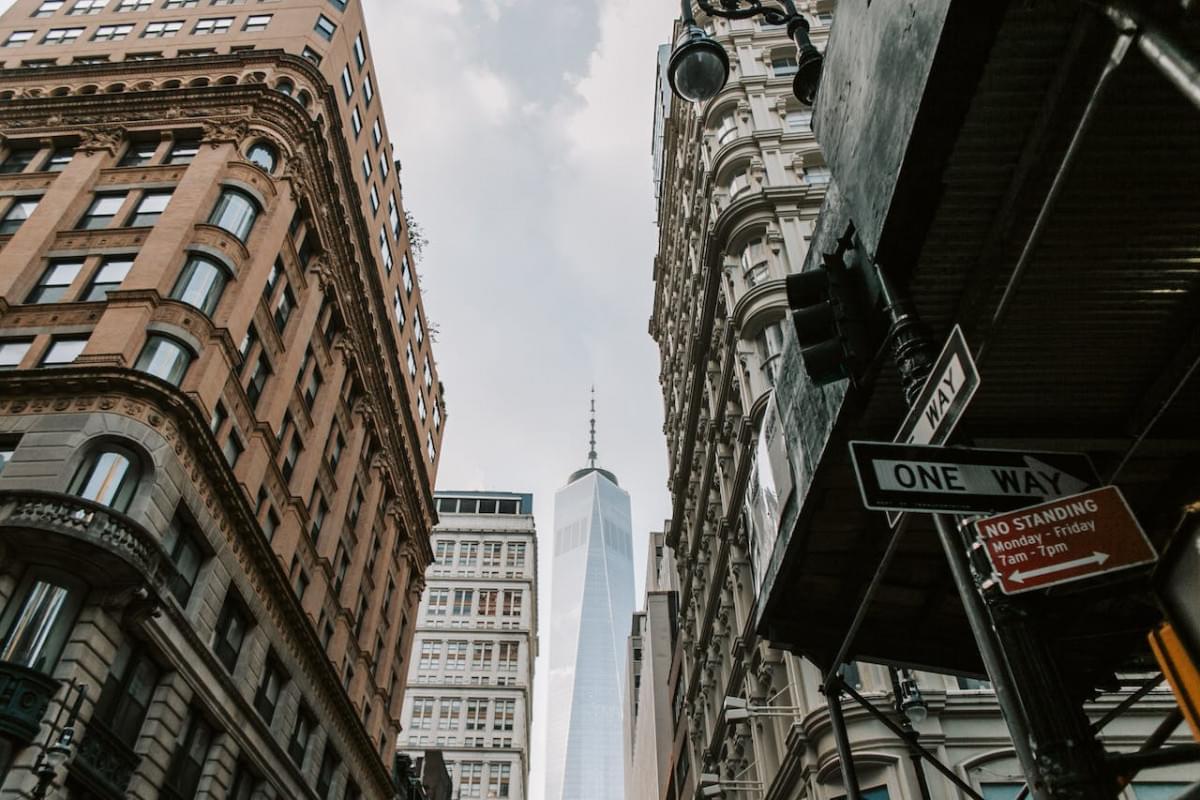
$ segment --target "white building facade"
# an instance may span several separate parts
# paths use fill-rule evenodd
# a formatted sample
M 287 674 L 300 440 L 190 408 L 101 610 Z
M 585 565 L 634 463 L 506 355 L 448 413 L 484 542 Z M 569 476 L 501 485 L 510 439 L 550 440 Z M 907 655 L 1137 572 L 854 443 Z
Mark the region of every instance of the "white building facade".
M 420 606 L 408 676 L 400 747 L 418 762 L 427 749 L 441 750 L 454 785 L 454 798 L 527 799 L 534 665 L 537 653 L 537 546 L 531 494 L 496 492 L 448 492 L 435 495 L 440 521 L 432 533 L 435 561 L 427 573 L 427 585 Z
M 591 465 L 572 474 L 567 485 L 556 493 L 550 652 L 550 699 L 546 770 L 546 800 L 623 800 L 623 715 L 627 636 L 634 605 L 630 499 L 612 473 L 595 467 L 594 450 Z

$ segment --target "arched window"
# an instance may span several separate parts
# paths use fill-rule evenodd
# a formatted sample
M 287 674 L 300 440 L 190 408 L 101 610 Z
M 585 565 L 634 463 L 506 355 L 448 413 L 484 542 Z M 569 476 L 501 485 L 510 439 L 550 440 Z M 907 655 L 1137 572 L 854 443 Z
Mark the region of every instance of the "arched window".
M 246 192 L 225 187 L 209 219 L 209 223 L 218 226 L 231 233 L 244 242 L 249 236 L 259 211 L 257 202 Z
M 141 475 L 139 460 L 132 450 L 118 445 L 106 444 L 91 452 L 78 469 L 71 483 L 69 491 L 73 495 L 108 506 L 119 512 L 126 512 L 137 488 Z
M 749 168 L 745 167 L 741 171 L 734 174 L 730 181 L 729 188 L 730 200 L 734 199 L 751 187 Z
M 260 141 L 253 144 L 247 152 L 247 160 L 269 173 L 273 173 L 277 164 L 278 156 L 276 149 L 266 142 Z
M 295 89 L 294 84 L 289 79 L 280 79 L 275 86 L 276 91 L 288 96 L 292 95 Z
M 218 262 L 200 255 L 192 255 L 186 263 L 169 297 L 189 304 L 211 317 L 218 305 L 226 282 L 226 272 Z
M 775 322 L 766 326 L 758 337 L 758 341 L 762 363 L 762 368 L 769 384 L 774 386 L 778 372 L 780 358 L 784 344 L 783 322 Z
M 738 136 L 738 128 L 735 113 L 731 110 L 722 117 L 716 131 L 718 145 L 724 145 Z
M 744 278 L 748 286 L 752 288 L 766 281 L 770 276 L 768 256 L 764 241 L 761 237 L 750 240 L 743 249 L 740 260 Z
M 175 386 L 179 386 L 192 358 L 190 351 L 177 341 L 167 336 L 152 334 L 148 338 L 135 365 L 136 369 L 164 380 Z

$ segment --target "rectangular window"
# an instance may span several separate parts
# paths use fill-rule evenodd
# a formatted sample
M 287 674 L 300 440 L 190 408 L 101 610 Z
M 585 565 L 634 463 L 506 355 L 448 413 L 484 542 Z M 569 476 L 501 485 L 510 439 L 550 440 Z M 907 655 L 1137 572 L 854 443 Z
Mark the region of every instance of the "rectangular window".
M 0 235 L 15 233 L 23 223 L 36 209 L 40 198 L 16 198 L 0 221 Z
M 126 192 L 105 194 L 97 194 L 76 227 L 80 230 L 91 230 L 105 228 L 109 226 L 126 199 Z
M 76 41 L 81 35 L 86 28 L 80 27 L 71 27 L 69 28 L 54 28 L 50 29 L 42 40 L 42 44 L 51 45 L 70 44 Z
M 219 615 L 212 642 L 213 651 L 224 666 L 232 673 L 235 669 L 239 654 L 250 626 L 250 619 L 240 599 L 231 591 L 226 597 Z
M 290 480 L 302 451 L 302 446 L 299 434 L 295 432 L 290 440 L 286 450 L 281 468 L 285 480 Z
M 315 32 L 327 41 L 331 41 L 338 25 L 322 14 L 318 18 L 314 26 Z
M 390 170 L 390 159 L 387 153 L 381 152 L 379 156 L 379 165 L 381 174 L 384 178 L 388 177 Z
M 124 59 L 128 61 L 140 61 L 160 59 L 163 57 L 162 52 L 141 52 L 137 53 L 128 53 Z
M 268 652 L 261 680 L 254 699 L 254 705 L 257 711 L 269 725 L 272 721 L 280 696 L 287 681 L 287 676 L 273 653 Z
M 89 15 L 101 13 L 109 0 L 77 0 L 68 13 L 68 15 Z
M 491 763 L 489 768 L 488 798 L 510 798 L 511 764 Z
M 393 309 L 394 315 L 397 325 L 401 330 L 404 327 L 406 318 L 400 294 L 398 289 L 393 289 Z
M 453 730 L 457 729 L 458 720 L 461 713 L 461 700 L 457 698 L 442 698 L 440 702 L 438 725 L 438 730 Z
M 16 368 L 27 353 L 32 343 L 32 339 L 6 339 L 0 341 L 0 370 Z
M 417 730 L 428 730 L 432 729 L 432 724 L 435 701 L 433 697 L 415 697 L 413 701 L 412 710 L 410 721 L 410 728 Z
M 302 704 L 294 725 L 288 746 L 288 752 L 294 763 L 298 766 L 302 765 L 315 724 L 314 718 L 307 708 Z
M 465 671 L 467 664 L 468 642 L 464 640 L 452 640 L 447 642 L 446 651 L 446 661 L 445 668 L 449 671 Z
M 475 541 L 465 541 L 460 543 L 457 563 L 461 567 L 475 567 L 478 562 L 478 555 L 479 543 Z
M 5 41 L 3 46 L 8 48 L 19 47 L 31 40 L 35 32 L 34 30 L 20 30 L 13 31 Z
M 365 99 L 365 105 L 369 106 L 373 99 L 375 93 L 372 80 L 369 73 L 364 76 L 363 83 L 363 91 Z
M 198 20 L 192 32 L 192 35 L 217 35 L 227 33 L 230 29 L 234 20 L 234 17 L 221 17 L 217 18 L 203 18 Z
M 498 590 L 489 589 L 479 591 L 479 614 L 482 616 L 496 616 L 498 607 L 498 598 L 499 594 Z
M 43 68 L 56 66 L 58 59 L 54 58 L 47 58 L 45 59 L 30 59 L 22 60 L 20 66 L 23 68 Z M 89 63 L 80 59 L 80 57 L 76 57 L 72 63 Z
M 316 783 L 317 795 L 321 798 L 328 798 L 336 772 L 340 766 L 341 761 L 333 745 L 327 740 L 325 744 Z
M 394 195 L 390 195 L 388 203 L 388 219 L 393 234 L 398 241 L 400 237 L 401 223 L 398 208 Z
M 135 142 L 131 143 L 118 163 L 118 167 L 129 167 L 146 165 L 151 163 L 158 149 L 158 142 Z
M 419 308 L 414 315 L 414 338 L 418 347 L 423 343 L 424 335 L 424 329 Z
M 345 97 L 347 100 L 351 99 L 354 93 L 354 85 L 349 66 L 345 65 L 341 74 L 341 80 Z
M 411 344 L 409 344 L 407 348 L 406 357 L 407 367 L 410 378 L 415 378 L 417 374 L 417 365 Z
M 295 298 L 291 290 L 290 286 L 285 286 L 278 299 L 273 314 L 273 318 L 277 331 L 282 334 L 285 329 L 295 307 Z
M 131 24 L 123 24 L 119 25 L 102 25 L 97 27 L 92 37 L 92 41 L 117 41 L 125 39 L 132 30 L 134 26 Z
M 273 17 L 271 14 L 262 14 L 258 15 L 252 15 L 247 18 L 242 31 L 251 32 L 258 32 L 265 31 L 269 25 Z
M 26 299 L 26 303 L 55 303 L 63 301 L 69 287 L 83 268 L 83 259 L 53 260 Z
M 272 369 L 265 351 L 261 351 L 256 362 L 245 389 L 247 396 L 252 408 L 257 409 L 257 405 L 263 393 L 266 383 L 272 374 Z
M 319 66 L 322 60 L 321 55 L 310 47 L 306 45 L 302 51 L 302 57 L 314 64 Z
M 160 22 L 149 22 L 146 26 L 141 35 L 142 38 L 168 38 L 173 37 L 182 30 L 183 21 L 162 21 Z
M 363 38 L 360 32 L 355 38 L 353 46 L 355 59 L 357 66 L 361 69 L 364 65 L 366 61 L 366 56 Z
M 127 227 L 145 227 L 154 226 L 166 208 L 172 196 L 172 190 L 165 191 L 149 191 L 144 193 L 135 210 L 130 217 L 127 223 Z
M 373 121 L 372 130 L 372 137 L 375 148 L 379 148 L 382 142 L 382 132 L 381 125 L 378 119 Z
M 428 590 L 428 598 L 427 617 L 443 617 L 447 615 L 449 600 L 449 590 L 444 588 L 436 588 Z
M 380 205 L 380 199 L 376 188 L 374 184 L 371 184 L 369 191 L 369 199 L 372 210 L 373 213 L 377 213 Z
M 472 672 L 490 671 L 492 667 L 493 649 L 493 643 L 486 641 L 475 641 L 472 649 L 471 666 Z
M 151 0 L 121 0 L 116 9 L 117 12 L 136 12 L 145 11 L 149 9 L 151 5 Z
M 411 293 L 413 289 L 413 282 L 408 255 L 406 252 L 402 257 L 401 261 L 402 273 L 402 281 L 406 292 Z
M 304 385 L 303 395 L 307 408 L 311 411 L 323 382 L 321 374 L 318 368 L 314 365 Z
M 200 144 L 199 139 L 189 138 L 183 138 L 173 142 L 164 163 L 174 165 L 191 163 L 199 152 Z
M 39 366 L 55 366 L 68 364 L 72 362 L 82 353 L 88 341 L 87 337 L 71 337 L 66 336 L 54 338 L 42 358 Z
M 158 666 L 148 653 L 128 639 L 118 650 L 103 684 L 92 721 L 101 722 L 110 734 L 126 746 L 132 748 L 137 740 L 160 675 Z
M 390 275 L 394 265 L 394 262 L 392 253 L 385 229 L 381 227 L 379 237 L 381 255 L 386 274 Z
M 51 16 L 65 5 L 65 0 L 43 0 L 31 16 L 35 18 L 42 18 Z
M 165 0 L 163 8 L 166 9 L 187 8 L 198 7 L 198 0 Z
M 470 589 L 455 589 L 452 609 L 451 614 L 454 616 L 470 616 L 473 606 L 474 591 Z
M 214 733 L 213 728 L 193 709 L 190 713 L 191 720 L 178 742 L 170 764 L 164 784 L 164 793 L 181 798 L 195 796 L 200 782 L 202 771 Z
M 483 769 L 483 762 L 475 762 L 465 761 L 460 764 L 459 789 L 459 798 L 478 798 L 482 796 Z
M 454 543 L 449 540 L 438 540 L 435 545 L 435 562 L 444 564 L 449 563 L 453 554 Z
M 176 573 L 171 580 L 170 589 L 182 606 L 186 606 L 196 582 L 205 556 L 198 527 L 185 507 L 181 503 L 170 521 L 163 545 L 176 569 Z
M 360 111 L 356 105 L 351 112 L 351 117 L 352 127 L 355 137 L 359 135 L 362 129 L 362 123 Z
M 515 672 L 517 668 L 519 648 L 519 643 L 515 642 L 500 642 L 498 645 L 498 653 L 497 657 L 499 670 L 506 671 Z
M 62 172 L 72 160 L 74 155 L 74 148 L 69 146 L 61 146 L 55 148 L 41 170 L 48 172 Z
M 495 731 L 510 731 L 514 730 L 515 711 L 515 700 L 496 700 L 492 729 Z
M 525 543 L 515 542 L 511 542 L 507 545 L 506 556 L 506 567 L 523 567 L 525 564 L 525 557 L 526 547 Z
M 13 147 L 0 165 L 0 174 L 11 174 L 23 172 L 32 162 L 39 152 L 40 147 Z
M 484 542 L 483 555 L 483 567 L 488 568 L 498 568 L 501 564 L 501 551 L 503 546 L 503 542 L 494 541 Z
M 231 428 L 222 447 L 222 452 L 228 465 L 232 468 L 235 467 L 240 457 L 244 450 L 244 447 L 236 431 Z
M 439 668 L 440 664 L 442 642 L 439 640 L 425 640 L 421 642 L 418 667 L 421 670 L 434 670 Z
M 372 163 L 369 154 L 364 153 L 362 157 L 361 164 L 364 179 L 369 181 L 372 175 Z

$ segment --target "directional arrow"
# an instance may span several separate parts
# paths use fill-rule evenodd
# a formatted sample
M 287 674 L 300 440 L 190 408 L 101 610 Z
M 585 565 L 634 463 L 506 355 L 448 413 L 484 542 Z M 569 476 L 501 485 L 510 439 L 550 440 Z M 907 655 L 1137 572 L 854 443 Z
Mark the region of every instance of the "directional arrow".
M 1023 583 L 1026 579 L 1039 577 L 1079 567 L 1102 564 L 1110 558 L 1108 554 L 1094 551 L 1090 556 L 1026 571 L 1016 570 L 1008 578 L 1014 582 Z

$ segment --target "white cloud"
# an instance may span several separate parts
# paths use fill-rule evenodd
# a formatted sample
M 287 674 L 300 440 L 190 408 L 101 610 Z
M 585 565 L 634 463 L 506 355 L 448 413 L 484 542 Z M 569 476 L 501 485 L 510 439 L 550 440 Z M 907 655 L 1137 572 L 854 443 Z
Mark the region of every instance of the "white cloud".
M 511 95 L 512 91 L 508 83 L 498 74 L 486 68 L 476 66 L 468 68 L 464 76 L 472 99 L 483 114 L 483 119 L 492 124 L 503 123 L 508 117 L 513 103 Z

